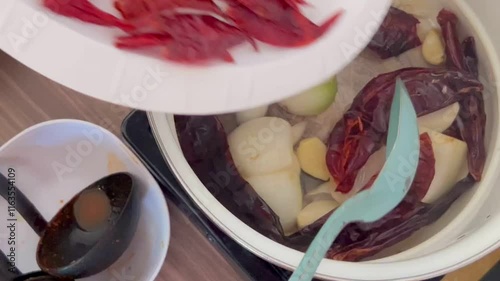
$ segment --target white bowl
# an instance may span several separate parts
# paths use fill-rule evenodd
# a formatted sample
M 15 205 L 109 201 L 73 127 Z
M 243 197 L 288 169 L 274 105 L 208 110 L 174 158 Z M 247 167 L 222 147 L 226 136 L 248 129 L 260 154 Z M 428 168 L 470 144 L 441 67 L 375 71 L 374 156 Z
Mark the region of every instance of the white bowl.
M 55 15 L 42 7 L 39 0 L 1 0 L 0 8 L 0 49 L 39 73 L 63 85 L 95 98 L 138 109 L 183 114 L 205 114 L 236 111 L 275 102 L 319 83 L 331 77 L 353 59 L 366 46 L 385 16 L 391 0 L 337 0 L 333 1 L 309 0 L 315 8 L 307 8 L 306 13 L 314 21 L 321 22 L 341 9 L 345 9 L 345 14 L 337 24 L 318 41 L 304 48 L 288 49 L 277 48 L 262 44 L 260 52 L 256 53 L 247 45 L 233 51 L 237 64 L 218 63 L 207 67 L 187 66 L 168 62 L 139 54 L 116 49 L 113 45 L 113 39 L 120 33 L 115 30 L 84 24 L 79 21 Z M 96 4 L 111 11 L 112 0 L 99 1 L 91 0 Z
M 109 268 L 99 274 L 81 280 L 97 281 L 130 280 L 154 281 L 159 272 L 165 259 L 170 239 L 170 220 L 165 198 L 158 184 L 136 156 L 114 135 L 101 127 L 86 122 L 75 120 L 55 120 L 36 125 L 23 131 L 0 148 L 0 170 L 7 178 L 7 170 L 12 167 L 15 171 L 15 184 L 28 198 L 40 212 L 43 217 L 48 221 L 73 197 L 84 188 L 98 179 L 115 172 L 127 172 L 131 174 L 139 187 L 141 210 L 137 231 L 129 247 L 120 258 Z M 16 246 L 16 266 L 24 273 L 39 270 L 36 260 L 36 249 L 39 238 L 18 213 L 15 232 Z M 5 226 L 0 231 L 0 249 L 7 254 L 10 246 L 7 239 L 11 234 Z M 0 210 L 7 210 L 7 201 L 0 199 Z M 7 222 L 7 212 L 0 212 L 0 220 Z
M 500 175 L 497 170 L 500 166 L 500 146 L 498 112 L 500 106 L 495 82 L 500 80 L 500 68 L 498 54 L 499 44 L 496 51 L 478 18 L 464 1 L 443 1 L 463 19 L 467 19 L 471 22 L 462 24 L 464 34 L 474 34 L 477 40 L 481 64 L 480 72 L 486 89 L 484 93 L 487 118 L 486 135 L 488 155 L 483 180 L 462 196 L 452 206 L 436 223 L 421 230 L 405 242 L 404 248 L 388 249 L 394 252 L 403 252 L 378 259 L 357 263 L 335 261 L 324 259 L 317 272 L 317 277 L 328 280 L 364 280 L 369 281 L 410 280 L 422 280 L 442 275 L 464 266 L 482 257 L 500 246 L 500 211 L 498 204 L 500 197 L 500 190 L 498 186 Z M 149 113 L 150 122 L 165 158 L 187 192 L 208 217 L 232 238 L 257 256 L 282 267 L 292 270 L 296 268 L 304 254 L 284 246 L 265 237 L 252 229 L 233 215 L 213 197 L 197 177 L 185 159 L 178 143 L 173 116 L 159 113 Z M 493 13 L 485 13 L 480 16 L 489 27 L 493 31 L 498 21 Z M 500 38 L 496 32 L 492 36 Z

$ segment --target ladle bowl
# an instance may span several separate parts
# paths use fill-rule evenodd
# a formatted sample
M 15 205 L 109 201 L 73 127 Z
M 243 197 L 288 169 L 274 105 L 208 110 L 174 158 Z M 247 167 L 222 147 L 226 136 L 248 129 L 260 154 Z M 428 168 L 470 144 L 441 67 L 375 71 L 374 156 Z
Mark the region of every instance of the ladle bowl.
M 40 240 L 37 251 L 37 263 L 43 271 L 57 277 L 63 277 L 82 278 L 94 275 L 110 267 L 124 252 L 128 247 L 136 231 L 140 213 L 138 192 L 132 177 L 126 173 L 117 173 L 108 176 L 90 185 L 70 200 L 54 217 L 49 223 Z M 77 220 L 75 205 L 88 191 L 102 191 L 109 200 L 111 211 L 105 223 L 91 230 L 87 230 L 81 226 Z M 94 201 L 91 205 L 98 203 Z

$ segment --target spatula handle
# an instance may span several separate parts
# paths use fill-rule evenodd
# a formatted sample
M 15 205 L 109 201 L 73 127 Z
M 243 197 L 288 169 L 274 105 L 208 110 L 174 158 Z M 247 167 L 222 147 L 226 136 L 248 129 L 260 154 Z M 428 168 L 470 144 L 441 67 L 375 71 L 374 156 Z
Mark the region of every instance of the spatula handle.
M 319 265 L 325 256 L 328 250 L 333 243 L 335 239 L 340 233 L 345 225 L 346 219 L 341 215 L 345 212 L 333 212 L 324 225 L 318 233 L 306 252 L 304 257 L 298 267 L 288 281 L 308 281 L 313 279 Z

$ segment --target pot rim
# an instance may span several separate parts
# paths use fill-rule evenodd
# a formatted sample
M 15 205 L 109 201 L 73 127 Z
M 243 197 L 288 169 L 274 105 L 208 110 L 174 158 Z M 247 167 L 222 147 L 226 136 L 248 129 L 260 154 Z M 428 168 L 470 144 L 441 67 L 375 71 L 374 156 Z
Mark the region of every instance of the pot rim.
M 473 222 L 477 217 L 480 208 L 490 195 L 490 191 L 500 180 L 500 173 L 497 173 L 495 167 L 500 167 L 500 121 L 493 124 L 493 137 L 481 186 L 481 192 L 475 192 L 468 203 L 452 221 L 435 235 L 424 242 L 400 254 L 383 259 L 363 262 L 346 262 L 323 259 L 317 271 L 316 278 L 329 280 L 391 281 L 396 280 L 423 280 L 442 275 L 465 266 L 481 258 L 500 247 L 500 215 L 491 215 L 488 221 L 473 231 L 458 237 L 454 243 L 448 236 L 462 234 L 463 226 Z M 249 251 L 267 261 L 289 270 L 296 268 L 304 254 L 280 244 L 262 235 L 248 226 L 231 213 L 209 192 L 198 178 L 184 157 L 178 142 L 172 115 L 168 114 L 148 112 L 148 116 L 153 133 L 165 159 L 180 183 L 194 201 L 214 223 L 230 237 Z M 464 1 L 453 1 L 464 18 L 468 18 L 478 40 L 482 44 L 491 63 L 492 79 L 500 82 L 500 61 L 490 38 L 469 6 Z M 430 253 L 417 256 L 424 248 L 433 249 L 439 244 L 451 243 L 444 248 Z M 500 108 L 500 99 L 496 96 L 491 100 L 496 111 Z M 498 120 L 497 112 L 493 113 L 489 120 Z

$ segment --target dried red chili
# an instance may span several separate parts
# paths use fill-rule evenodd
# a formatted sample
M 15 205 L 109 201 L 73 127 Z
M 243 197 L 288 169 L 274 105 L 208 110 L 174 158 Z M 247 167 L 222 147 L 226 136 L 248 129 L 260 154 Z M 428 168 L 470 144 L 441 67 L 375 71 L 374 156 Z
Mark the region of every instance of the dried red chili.
M 221 59 L 230 62 L 234 61 L 228 50 L 246 41 L 256 46 L 253 40 L 237 28 L 210 16 L 198 15 L 176 15 L 165 18 L 165 32 L 171 35 L 173 39 L 165 47 L 163 55 L 170 60 L 182 62 L 204 61 L 210 59 Z
M 460 42 L 455 29 L 458 22 L 458 18 L 455 14 L 450 11 L 442 9 L 440 12 L 437 19 L 442 31 L 443 38 L 445 42 L 446 49 L 447 67 L 452 69 L 465 70 L 463 55 Z
M 435 162 L 434 153 L 432 149 L 431 140 L 428 134 L 427 133 L 420 135 L 420 145 L 421 145 L 419 162 L 414 180 L 407 196 L 411 196 L 421 201 L 424 198 L 428 191 L 435 174 Z M 370 179 L 363 187 L 360 191 L 366 190 L 372 187 L 379 174 L 378 173 L 373 176 Z
M 327 258 L 349 261 L 357 261 L 374 254 L 385 248 L 390 246 L 406 238 L 420 228 L 420 225 L 405 224 L 405 220 L 415 219 L 415 215 L 425 206 L 420 201 L 427 192 L 433 180 L 435 171 L 435 161 L 431 139 L 427 133 L 420 136 L 420 156 L 415 178 L 408 193 L 402 202 L 392 211 L 381 219 L 373 223 L 354 223 L 345 227 L 331 247 L 327 254 Z M 325 216 L 323 220 L 328 219 Z
M 151 14 L 161 14 L 165 12 L 173 13 L 175 9 L 183 8 L 186 9 L 191 9 L 208 12 L 212 12 L 220 15 L 222 12 L 216 4 L 211 0 L 116 0 L 114 3 L 115 8 L 121 13 L 124 18 L 128 20 L 135 19 L 139 17 Z
M 479 90 L 460 101 L 461 108 L 456 123 L 462 138 L 468 145 L 468 157 L 469 171 L 472 177 L 477 181 L 481 179 L 486 159 L 486 152 L 484 139 L 485 133 L 486 116 L 482 91 Z M 447 65 L 449 68 L 471 73 L 474 77 L 478 77 L 478 59 L 475 45 L 475 41 L 473 37 L 467 37 L 461 45 L 458 35 L 457 29 L 458 19 L 454 13 L 444 9 L 438 14 L 438 21 L 442 30 L 443 37 L 446 43 Z
M 148 14 L 151 12 L 149 4 L 148 5 L 149 0 L 117 0 L 113 2 L 115 9 L 117 9 L 120 13 L 124 19 L 129 20 L 137 18 Z
M 479 62 L 476 49 L 475 41 L 474 37 L 468 37 L 463 41 L 462 46 L 464 57 L 464 65 L 468 72 L 474 74 L 477 78 L 479 75 L 479 70 L 478 68 Z
M 466 142 L 468 146 L 468 163 L 470 175 L 477 181 L 481 181 L 486 159 L 486 152 L 484 139 L 485 135 L 486 116 L 484 106 L 483 96 L 481 92 L 476 92 L 471 95 L 460 102 L 461 108 L 457 121 L 457 125 L 461 135 L 462 140 Z
M 467 96 L 482 91 L 483 85 L 474 77 L 459 71 L 452 71 L 440 69 L 408 68 L 378 76 L 369 82 L 361 91 L 354 100 L 350 108 L 345 114 L 342 120 L 336 125 L 329 138 L 328 149 L 326 160 L 330 172 L 333 178 L 338 184 L 337 190 L 347 194 L 353 186 L 358 172 L 368 159 L 371 154 L 380 149 L 385 140 L 388 128 L 390 106 L 394 91 L 395 80 L 398 76 L 405 82 L 417 114 L 421 116 L 433 112 L 463 99 Z
M 254 2 L 247 0 L 231 0 L 225 14 L 241 29 L 246 32 L 249 36 L 266 43 L 277 46 L 288 47 L 295 47 L 307 45 L 319 38 L 339 19 L 342 13 L 337 13 L 320 26 L 316 25 L 299 12 L 289 5 L 283 0 L 271 0 L 259 3 Z M 248 6 L 252 6 L 252 10 L 238 2 L 247 2 Z M 253 12 L 254 8 L 258 12 Z
M 131 30 L 132 26 L 128 24 L 114 16 L 99 9 L 87 0 L 43 0 L 43 5 L 47 8 L 58 14 L 63 15 L 69 17 L 76 18 L 82 21 L 103 26 L 117 27 L 123 30 L 127 31 Z
M 186 159 L 196 174 L 211 193 L 232 213 L 248 225 L 262 234 L 278 241 L 285 241 L 279 218 L 257 194 L 254 190 L 239 174 L 232 159 L 227 141 L 227 136 L 222 125 L 215 116 L 175 116 L 176 127 L 181 147 Z
M 62 15 L 77 18 L 83 21 L 106 26 L 117 26 L 131 35 L 119 37 L 115 45 L 120 48 L 135 49 L 159 46 L 163 51 L 163 55 L 166 59 L 180 62 L 197 63 L 212 59 L 220 59 L 230 62 L 234 61 L 228 50 L 233 47 L 248 40 L 257 49 L 253 38 L 279 46 L 290 47 L 307 45 L 323 35 L 334 23 L 340 14 L 334 16 L 328 20 L 321 26 L 317 26 L 300 13 L 299 6 L 306 4 L 304 0 L 228 0 L 229 7 L 225 13 L 211 0 L 114 0 L 114 5 L 125 20 L 121 20 L 110 14 L 100 10 L 87 0 L 43 0 L 46 7 Z M 221 21 L 206 15 L 201 16 L 197 13 L 185 14 L 186 9 L 211 13 L 222 17 Z M 232 20 L 238 25 L 232 26 L 223 20 Z M 241 4 L 256 9 L 257 14 L 251 11 Z M 178 9 L 185 9 L 182 15 Z
M 211 16 L 203 15 L 187 15 L 178 14 L 167 16 L 161 16 L 161 21 L 157 21 L 155 26 L 152 25 L 147 28 L 155 33 L 133 35 L 119 38 L 115 45 L 121 48 L 136 48 L 158 46 L 162 47 L 162 54 L 169 60 L 188 63 L 205 61 L 211 59 L 220 59 L 231 62 L 233 59 L 228 50 L 233 47 L 247 41 L 254 43 L 249 37 L 238 29 Z
M 303 20 L 303 16 L 299 19 L 295 17 L 300 13 L 297 9 L 298 3 L 293 0 L 269 0 L 265 1 L 259 0 L 234 0 L 245 7 L 260 17 L 264 19 L 270 20 L 274 22 L 279 22 L 291 18 L 291 21 L 297 20 Z M 301 28 L 301 25 L 296 26 Z M 295 11 L 292 13 L 291 11 Z
M 207 12 L 212 12 L 218 14 L 222 14 L 220 8 L 211 0 L 156 0 L 154 1 L 158 1 L 160 9 L 164 6 L 167 7 L 172 4 L 168 2 L 172 2 L 176 8 L 180 8 L 191 9 L 199 10 Z
M 471 186 L 471 182 L 465 180 L 456 184 L 448 194 L 432 204 L 425 204 L 406 197 L 405 201 L 388 215 L 381 220 L 371 224 L 367 224 L 361 223 L 348 225 L 338 237 L 336 241 L 328 252 L 326 257 L 332 259 L 346 261 L 358 261 L 375 254 L 382 250 L 398 243 L 409 237 L 417 231 L 426 226 L 438 220 L 460 196 L 466 192 Z
M 118 38 L 114 44 L 119 48 L 124 49 L 136 49 L 148 47 L 161 46 L 173 39 L 170 35 L 156 34 L 139 34 L 137 35 L 123 36 Z
M 377 53 L 380 58 L 385 59 L 396 56 L 421 45 L 421 41 L 418 36 L 417 31 L 417 25 L 421 22 L 412 15 L 405 12 L 392 6 L 381 26 L 367 47 Z

